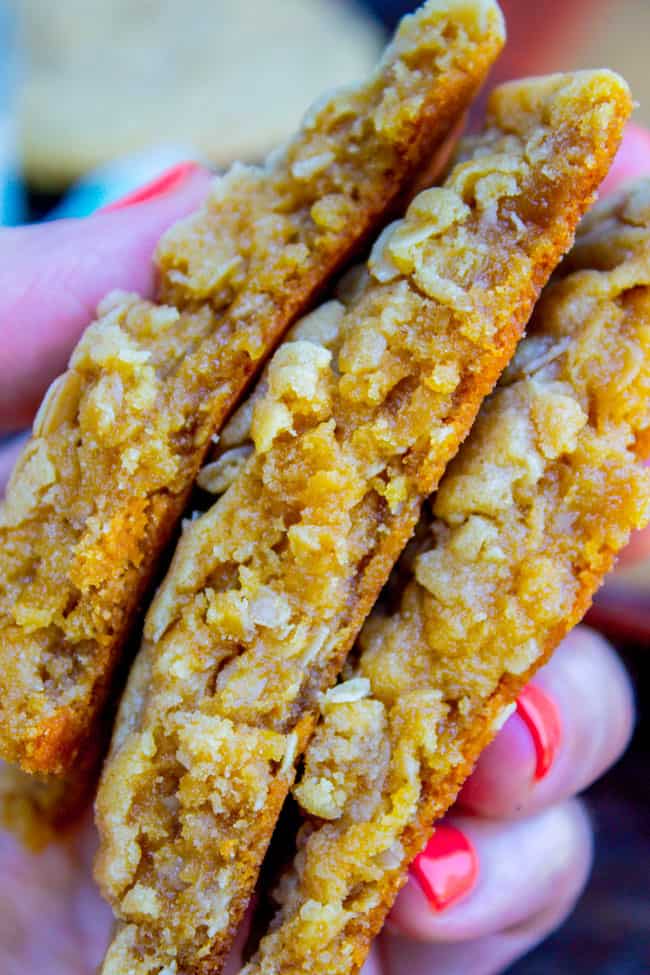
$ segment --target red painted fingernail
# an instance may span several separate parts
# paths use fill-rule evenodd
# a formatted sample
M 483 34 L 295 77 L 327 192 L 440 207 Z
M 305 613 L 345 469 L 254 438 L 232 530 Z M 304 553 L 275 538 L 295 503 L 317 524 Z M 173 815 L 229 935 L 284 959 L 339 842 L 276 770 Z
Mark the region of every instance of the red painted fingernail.
M 425 848 L 416 858 L 411 865 L 411 870 L 433 909 L 441 912 L 461 899 L 473 889 L 478 878 L 479 867 L 477 854 L 469 839 L 457 828 L 443 824 L 438 826 Z
M 104 206 L 98 212 L 108 212 L 129 207 L 136 204 L 148 201 L 163 195 L 177 188 L 202 167 L 196 162 L 188 161 L 173 166 L 143 186 L 138 188 L 119 199 Z
M 560 714 L 554 702 L 542 688 L 535 684 L 529 684 L 521 691 L 517 701 L 517 712 L 527 726 L 535 747 L 536 757 L 535 779 L 540 780 L 547 774 L 553 763 L 561 741 L 562 733 Z

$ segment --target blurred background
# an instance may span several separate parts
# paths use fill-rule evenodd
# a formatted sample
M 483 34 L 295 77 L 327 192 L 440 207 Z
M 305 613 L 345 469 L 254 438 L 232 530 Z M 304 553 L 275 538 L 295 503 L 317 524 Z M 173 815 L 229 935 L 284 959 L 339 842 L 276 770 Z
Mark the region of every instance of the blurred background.
M 398 17 L 418 4 L 392 0 L 185 0 L 181 5 L 170 0 L 0 0 L 0 224 L 10 225 L 61 216 L 81 216 L 136 187 L 176 161 L 196 157 L 218 169 L 235 159 L 257 161 L 292 132 L 306 106 L 322 91 L 365 75 Z M 576 975 L 648 975 L 650 971 L 650 798 L 647 786 L 650 740 L 650 563 L 617 571 L 602 592 L 589 620 L 614 639 L 636 681 L 640 718 L 633 744 L 624 759 L 587 794 L 597 833 L 596 865 L 590 885 L 571 919 L 547 942 L 511 969 L 512 975 Z M 509 46 L 494 72 L 492 82 L 525 74 L 582 67 L 612 67 L 626 76 L 637 102 L 636 122 L 650 125 L 650 0 L 501 0 L 508 22 Z
M 111 200 L 177 160 L 193 156 L 220 168 L 235 159 L 258 160 L 293 131 L 305 107 L 323 91 L 363 76 L 375 59 L 388 30 L 416 3 L 400 0 L 186 0 L 181 5 L 165 0 L 0 0 L 0 223 L 10 224 L 53 216 L 81 214 Z M 529 73 L 608 65 L 626 75 L 638 102 L 637 120 L 650 124 L 650 77 L 646 64 L 650 24 L 650 0 L 504 0 L 510 44 L 494 72 L 494 81 Z

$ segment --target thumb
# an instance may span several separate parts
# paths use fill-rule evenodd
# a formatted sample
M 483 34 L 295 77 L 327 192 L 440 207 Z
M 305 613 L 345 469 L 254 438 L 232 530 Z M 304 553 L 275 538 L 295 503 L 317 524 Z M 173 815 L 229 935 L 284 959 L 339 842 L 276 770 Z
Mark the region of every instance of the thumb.
M 616 190 L 625 183 L 641 177 L 650 175 L 650 130 L 629 122 L 625 129 L 623 139 L 609 172 L 602 184 L 599 191 L 600 196 L 607 195 Z
M 176 167 L 112 208 L 83 219 L 62 220 L 40 225 L 7 229 L 0 232 L 0 293 L 4 297 L 0 309 L 0 432 L 15 430 L 29 423 L 48 383 L 65 368 L 71 350 L 83 328 L 92 320 L 98 301 L 114 288 L 135 291 L 147 298 L 153 294 L 155 279 L 152 257 L 157 242 L 168 226 L 198 207 L 205 196 L 212 176 L 197 164 L 189 163 Z

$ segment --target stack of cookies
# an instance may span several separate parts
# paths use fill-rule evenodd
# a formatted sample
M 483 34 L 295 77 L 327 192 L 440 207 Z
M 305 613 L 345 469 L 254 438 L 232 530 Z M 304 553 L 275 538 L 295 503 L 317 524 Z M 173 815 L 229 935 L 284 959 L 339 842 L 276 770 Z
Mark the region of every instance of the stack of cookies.
M 430 0 L 403 22 L 371 78 L 315 104 L 292 140 L 261 168 L 236 166 L 216 182 L 203 209 L 168 232 L 158 246 L 159 300 L 108 295 L 41 408 L 0 510 L 0 747 L 4 758 L 22 767 L 5 776 L 3 815 L 34 845 L 81 807 L 102 756 L 103 728 L 114 725 L 96 804 L 101 840 L 96 876 L 118 919 L 103 975 L 204 975 L 220 971 L 251 895 L 284 801 L 292 790 L 304 822 L 287 848 L 276 913 L 241 975 L 356 974 L 416 855 L 514 704 L 518 692 L 582 615 L 626 538 L 650 514 L 650 478 L 643 464 L 650 442 L 650 184 L 639 184 L 590 213 L 578 228 L 615 154 L 632 103 L 625 82 L 607 70 L 516 81 L 492 92 L 483 131 L 448 150 L 461 120 L 504 42 L 503 20 L 495 0 Z M 143 634 L 114 723 L 112 711 L 124 649 Z M 176 553 L 141 625 L 139 615 L 180 521 Z

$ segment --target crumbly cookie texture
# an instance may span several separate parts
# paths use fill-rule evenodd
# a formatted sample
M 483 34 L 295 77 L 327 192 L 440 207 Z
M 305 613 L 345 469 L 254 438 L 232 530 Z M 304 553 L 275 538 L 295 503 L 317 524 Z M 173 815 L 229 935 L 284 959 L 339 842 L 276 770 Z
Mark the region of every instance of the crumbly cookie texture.
M 216 972 L 245 906 L 297 762 L 317 718 L 319 694 L 335 680 L 347 652 L 415 524 L 422 500 L 430 493 L 513 351 L 543 283 L 572 240 L 575 226 L 609 164 L 630 105 L 626 86 L 610 72 L 592 72 L 509 85 L 493 94 L 487 131 L 466 146 L 445 184 L 415 197 L 404 220 L 387 227 L 375 244 L 365 272 L 348 279 L 340 297 L 308 317 L 274 355 L 259 394 L 223 434 L 223 453 L 201 477 L 207 486 L 231 485 L 211 509 L 186 525 L 171 568 L 149 611 L 136 679 L 127 691 L 96 806 L 103 841 L 96 875 L 122 923 L 104 963 L 104 973 Z M 249 421 L 252 444 L 246 457 L 245 431 Z
M 343 681 L 321 698 L 321 721 L 307 751 L 303 777 L 293 790 L 306 815 L 294 863 L 278 886 L 279 911 L 257 954 L 241 975 L 348 975 L 357 970 L 406 876 L 408 864 L 429 837 L 435 820 L 447 810 L 477 757 L 511 711 L 518 691 L 582 615 L 631 529 L 644 525 L 650 513 L 650 473 L 639 460 L 648 453 L 650 421 L 650 180 L 593 210 L 564 269 L 575 271 L 549 286 L 537 307 L 532 325 L 495 394 L 485 403 L 470 436 L 443 477 L 429 513 L 421 519 L 414 541 L 397 566 L 394 588 L 397 610 L 378 609 L 366 624 Z
M 0 755 L 33 772 L 64 772 L 92 732 L 125 637 L 149 584 L 157 560 L 183 512 L 189 490 L 214 435 L 259 364 L 291 322 L 305 312 L 319 290 L 386 215 L 468 105 L 502 44 L 504 23 L 493 0 L 429 0 L 417 14 L 405 20 L 370 81 L 325 99 L 309 111 L 297 136 L 263 168 L 235 167 L 215 184 L 203 210 L 168 231 L 157 250 L 160 305 L 120 294 L 108 297 L 71 357 L 69 370 L 51 385 L 36 419 L 32 439 L 19 461 L 0 512 Z

